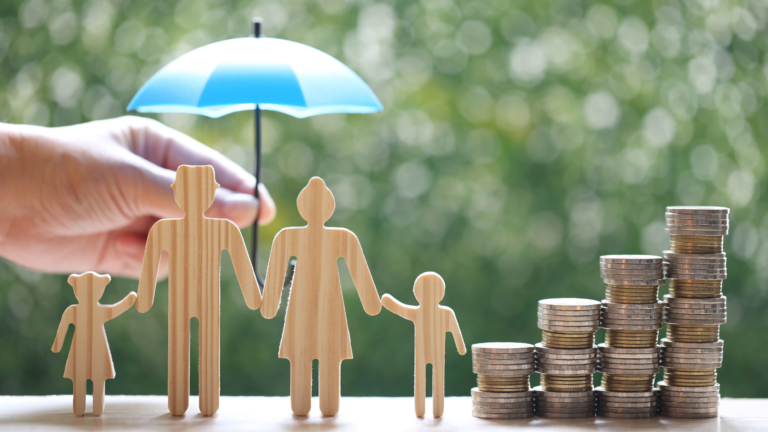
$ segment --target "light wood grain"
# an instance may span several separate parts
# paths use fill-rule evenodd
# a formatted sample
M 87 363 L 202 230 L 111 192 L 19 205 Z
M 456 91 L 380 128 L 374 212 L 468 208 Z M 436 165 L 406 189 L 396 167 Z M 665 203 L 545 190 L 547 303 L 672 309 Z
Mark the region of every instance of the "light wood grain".
M 452 333 L 458 352 L 463 355 L 467 352 L 456 317 L 452 309 L 439 304 L 445 294 L 445 282 L 439 274 L 432 272 L 422 273 L 415 281 L 413 291 L 420 306 L 411 306 L 403 304 L 387 293 L 382 298 L 382 303 L 385 308 L 398 315 L 414 323 L 415 331 L 415 384 L 414 389 L 415 409 L 417 417 L 423 417 L 425 413 L 426 395 L 426 364 L 432 364 L 432 389 L 433 415 L 436 419 L 442 416 L 444 409 L 445 345 L 446 333 Z
M 228 250 L 247 306 L 255 310 L 261 305 L 261 296 L 256 278 L 241 232 L 230 220 L 205 218 L 203 214 L 212 205 L 217 185 L 213 166 L 183 166 L 178 168 L 174 187 L 176 202 L 185 213 L 184 219 L 161 219 L 150 229 L 144 258 L 136 307 L 141 312 L 147 312 L 152 307 L 161 252 L 167 251 L 169 255 L 169 290 L 168 407 L 173 415 L 183 415 L 189 406 L 190 320 L 197 317 L 199 324 L 199 395 L 200 411 L 207 416 L 213 415 L 219 408 L 220 380 L 220 266 L 222 250 Z
M 115 371 L 104 327 L 104 323 L 120 315 L 132 306 L 136 299 L 136 293 L 132 292 L 119 302 L 113 305 L 102 305 L 98 302 L 111 279 L 110 275 L 101 275 L 90 271 L 80 275 L 71 275 L 67 282 L 72 286 L 79 304 L 68 307 L 63 314 L 52 349 L 56 353 L 62 349 L 69 325 L 74 324 L 75 330 L 65 368 L 64 377 L 73 380 L 73 410 L 76 416 L 84 416 L 87 380 L 91 380 L 93 385 L 93 416 L 100 416 L 104 409 L 105 381 L 115 377 Z
M 381 304 L 358 238 L 351 231 L 341 228 L 327 228 L 323 225 L 333 214 L 335 207 L 334 197 L 321 178 L 315 176 L 301 192 L 297 201 L 299 213 L 308 224 L 303 227 L 285 228 L 276 235 L 271 249 L 264 290 L 264 302 L 261 312 L 265 318 L 272 319 L 278 311 L 287 265 L 291 257 L 296 257 L 297 261 L 289 298 L 279 357 L 289 359 L 291 366 L 291 405 L 295 415 L 306 416 L 311 407 L 312 373 L 312 360 L 318 359 L 319 399 L 321 412 L 327 416 L 336 415 L 339 410 L 340 396 L 340 365 L 342 360 L 353 358 L 337 264 L 339 258 L 345 258 L 365 311 L 370 315 L 377 315 L 381 309 Z
M 144 432 L 167 431 L 219 432 L 290 431 L 346 431 L 379 432 L 420 431 L 439 432 L 530 431 L 541 432 L 564 431 L 597 431 L 604 432 L 657 430 L 667 432 L 696 432 L 765 431 L 768 423 L 768 399 L 721 399 L 719 418 L 691 420 L 658 417 L 649 419 L 627 420 L 613 420 L 605 418 L 563 419 L 534 418 L 517 420 L 485 420 L 471 417 L 472 405 L 470 397 L 447 397 L 445 401 L 445 415 L 439 419 L 414 417 L 411 411 L 413 399 L 409 397 L 388 398 L 378 397 L 344 397 L 344 409 L 334 418 L 322 417 L 315 409 L 307 417 L 294 417 L 289 410 L 290 400 L 286 397 L 222 397 L 222 409 L 213 417 L 202 417 L 193 407 L 185 417 L 175 417 L 167 413 L 165 396 L 109 396 L 110 409 L 100 417 L 71 417 L 69 396 L 18 397 L 0 396 L 0 431 L 44 431 L 49 432 L 93 430 L 104 431 L 140 430 Z

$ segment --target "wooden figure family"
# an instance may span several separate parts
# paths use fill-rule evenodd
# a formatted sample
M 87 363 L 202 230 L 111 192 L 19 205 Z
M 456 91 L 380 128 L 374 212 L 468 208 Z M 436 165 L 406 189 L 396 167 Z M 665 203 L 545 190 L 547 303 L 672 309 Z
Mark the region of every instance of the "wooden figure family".
M 91 272 L 68 277 L 79 303 L 68 308 L 63 315 L 53 347 L 55 353 L 62 348 L 69 324 L 76 326 L 64 374 L 74 385 L 73 412 L 80 417 L 84 413 L 86 382 L 89 378 L 93 384 L 93 414 L 98 417 L 104 409 L 104 382 L 115 374 L 103 324 L 122 313 L 135 303 L 139 313 L 148 311 L 153 303 L 161 251 L 169 253 L 169 286 L 168 406 L 172 415 L 184 415 L 189 403 L 190 319 L 199 319 L 199 407 L 202 415 L 211 416 L 218 410 L 220 391 L 220 257 L 223 249 L 229 250 L 247 307 L 254 310 L 260 307 L 263 318 L 272 319 L 279 309 L 285 272 L 290 258 L 295 257 L 297 262 L 289 296 L 279 356 L 291 361 L 290 388 L 292 412 L 303 417 L 310 411 L 312 386 L 312 360 L 318 360 L 319 399 L 322 415 L 331 416 L 338 414 L 340 399 L 340 362 L 353 357 L 337 265 L 338 258 L 345 258 L 366 314 L 375 315 L 384 307 L 415 324 L 415 407 L 417 416 L 424 416 L 426 392 L 426 364 L 432 364 L 433 414 L 439 418 L 443 412 L 445 339 L 446 332 L 452 332 L 459 353 L 463 355 L 466 350 L 454 311 L 439 304 L 445 292 L 445 283 L 437 273 L 427 272 L 416 278 L 413 291 L 420 306 L 406 306 L 386 293 L 380 300 L 358 238 L 348 229 L 324 227 L 336 208 L 333 195 L 320 177 L 313 177 L 299 195 L 296 205 L 307 226 L 284 228 L 274 239 L 265 280 L 263 298 L 240 230 L 230 220 L 205 218 L 203 214 L 212 205 L 217 187 L 213 166 L 179 166 L 173 187 L 176 201 L 185 214 L 184 218 L 159 220 L 149 232 L 137 297 L 133 291 L 119 303 L 107 307 L 97 303 L 111 278 Z

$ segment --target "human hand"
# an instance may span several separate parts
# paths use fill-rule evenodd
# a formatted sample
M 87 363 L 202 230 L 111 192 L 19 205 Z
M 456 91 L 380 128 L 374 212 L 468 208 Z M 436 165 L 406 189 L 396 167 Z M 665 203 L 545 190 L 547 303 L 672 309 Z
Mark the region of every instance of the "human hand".
M 60 128 L 0 124 L 0 256 L 22 266 L 43 272 L 64 273 L 91 271 L 133 277 L 140 275 L 147 235 L 152 225 L 159 219 L 184 217 L 176 203 L 171 185 L 175 179 L 175 171 L 179 165 L 212 165 L 221 186 L 216 192 L 214 204 L 206 213 L 206 217 L 230 219 L 241 227 L 251 225 L 258 215 L 259 224 L 269 223 L 275 216 L 275 205 L 266 188 L 259 184 L 260 207 L 254 196 L 255 178 L 225 156 L 187 136 L 152 120 L 138 117 L 123 117 Z M 161 273 L 167 274 L 166 265 L 161 264 Z

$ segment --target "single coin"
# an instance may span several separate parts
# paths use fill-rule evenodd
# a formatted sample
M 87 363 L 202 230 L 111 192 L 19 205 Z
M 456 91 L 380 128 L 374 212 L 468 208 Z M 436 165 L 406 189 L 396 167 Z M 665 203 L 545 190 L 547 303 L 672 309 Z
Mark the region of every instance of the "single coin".
M 480 365 L 484 364 L 495 365 L 519 365 L 534 364 L 535 360 L 534 356 L 526 359 L 514 359 L 510 360 L 500 359 L 483 359 L 473 358 L 473 364 L 477 364 Z
M 472 409 L 475 412 L 481 413 L 498 414 L 503 414 L 507 413 L 518 414 L 525 413 L 533 411 L 533 406 L 522 408 L 489 408 L 473 405 Z
M 536 372 L 535 368 L 514 370 L 503 370 L 483 368 L 477 368 L 473 367 L 473 373 L 479 374 L 492 375 L 506 375 L 510 376 L 515 375 L 529 375 Z
M 600 263 L 612 263 L 635 264 L 652 264 L 659 263 L 663 260 L 661 256 L 649 255 L 604 255 L 600 257 Z
M 557 298 L 553 299 L 548 299 L 540 300 L 538 304 L 540 308 L 553 309 L 578 310 L 584 310 L 599 309 L 601 303 L 594 300 L 574 298 Z
M 550 309 L 538 308 L 538 314 L 541 315 L 569 316 L 588 316 L 599 315 L 600 311 L 599 309 L 577 310 L 570 310 Z
M 472 352 L 497 353 L 514 353 L 533 352 L 533 345 L 524 343 L 502 342 L 492 342 L 488 343 L 480 343 L 472 345 Z
M 658 269 L 663 267 L 663 262 L 657 262 L 649 264 L 635 264 L 613 263 L 600 262 L 599 267 L 601 270 L 606 269 L 634 270 L 649 270 Z
M 472 357 L 476 359 L 501 360 L 520 360 L 533 358 L 534 356 L 533 352 L 526 353 L 522 354 L 489 354 L 477 352 L 472 352 Z
M 474 417 L 486 419 L 502 419 L 506 420 L 515 419 L 522 419 L 531 418 L 535 415 L 533 413 L 513 414 L 498 414 L 482 413 L 473 411 L 472 414 Z
M 559 360 L 580 360 L 595 359 L 595 355 L 591 353 L 589 354 L 567 355 L 562 355 L 550 354 L 543 352 L 539 352 L 536 357 L 540 359 Z
M 725 207 L 707 206 L 669 206 L 665 209 L 667 213 L 680 214 L 703 215 L 729 215 L 730 209 Z
M 663 277 L 642 279 L 638 278 L 639 279 L 620 278 L 616 277 L 610 278 L 602 277 L 604 283 L 610 285 L 649 285 L 654 286 L 663 285 L 666 281 Z

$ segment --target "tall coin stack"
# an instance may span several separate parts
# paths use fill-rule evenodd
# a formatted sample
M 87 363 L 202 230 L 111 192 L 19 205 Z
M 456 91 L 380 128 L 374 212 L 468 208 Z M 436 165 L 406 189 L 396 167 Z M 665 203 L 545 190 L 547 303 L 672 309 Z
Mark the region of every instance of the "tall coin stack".
M 607 255 L 600 258 L 601 277 L 607 285 L 606 298 L 602 303 L 601 326 L 607 329 L 606 343 L 598 345 L 598 371 L 603 373 L 601 387 L 595 390 L 597 398 L 597 415 L 612 418 L 647 418 L 657 416 L 658 404 L 658 390 L 653 389 L 654 378 L 659 371 L 660 349 L 657 345 L 658 333 L 662 325 L 662 311 L 663 303 L 658 301 L 658 286 L 664 283 L 661 257 L 644 255 Z
M 723 350 L 723 341 L 719 339 L 719 325 L 726 323 L 726 298 L 722 295 L 722 282 L 727 276 L 725 254 L 723 250 L 723 237 L 729 232 L 728 208 L 716 207 L 674 206 L 666 209 L 666 232 L 671 235 L 671 250 L 664 252 L 665 275 L 670 279 L 670 295 L 665 296 L 664 307 L 664 320 L 667 324 L 667 338 L 662 340 L 662 365 L 664 369 L 664 381 L 658 384 L 661 394 L 661 415 L 682 418 L 706 418 L 718 416 L 719 386 L 716 381 L 716 369 L 722 366 Z
M 599 327 L 600 309 L 600 302 L 585 299 L 563 298 L 539 300 L 538 319 L 538 326 L 543 332 L 543 342 L 535 345 L 537 372 L 541 373 L 541 385 L 534 389 L 536 415 L 541 417 L 560 418 L 575 418 L 594 417 L 595 401 L 592 386 L 592 376 L 596 367 L 596 348 L 594 344 L 594 334 Z
M 522 343 L 481 343 L 472 345 L 473 372 L 478 374 L 477 379 L 478 387 L 471 389 L 473 409 L 473 416 L 488 419 L 518 419 L 533 417 L 533 392 L 530 388 L 529 377 L 535 371 L 534 349 L 533 345 Z

